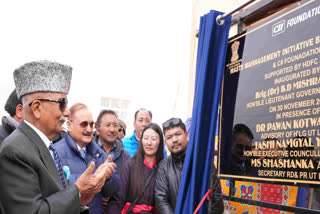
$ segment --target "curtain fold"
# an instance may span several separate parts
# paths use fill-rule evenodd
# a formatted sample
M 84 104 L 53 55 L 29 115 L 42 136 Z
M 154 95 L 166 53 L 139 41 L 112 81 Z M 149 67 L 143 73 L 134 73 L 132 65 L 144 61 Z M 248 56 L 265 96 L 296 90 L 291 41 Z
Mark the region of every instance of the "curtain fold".
M 215 133 L 217 125 L 218 114 L 218 109 L 220 98 L 220 94 L 225 63 L 231 17 L 228 17 L 222 27 L 216 23 L 216 16 L 224 14 L 217 11 L 213 11 L 201 17 L 200 24 L 196 69 L 195 96 L 194 94 L 191 134 L 189 132 L 189 140 L 187 152 L 185 160 L 175 212 L 177 214 L 190 214 L 194 211 L 201 199 L 208 190 L 210 178 L 210 171 L 212 166 L 214 149 Z M 206 203 L 204 203 L 198 213 L 206 213 Z

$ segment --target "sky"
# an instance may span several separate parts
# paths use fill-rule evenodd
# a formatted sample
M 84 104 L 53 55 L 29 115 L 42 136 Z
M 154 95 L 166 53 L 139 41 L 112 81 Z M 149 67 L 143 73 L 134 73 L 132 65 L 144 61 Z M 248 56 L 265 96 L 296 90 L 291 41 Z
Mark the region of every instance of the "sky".
M 73 74 L 70 92 L 68 96 L 70 105 L 79 102 L 85 103 L 91 110 L 95 119 L 100 111 L 100 96 L 131 100 L 132 119 L 135 110 L 142 107 L 149 109 L 153 112 L 153 121 L 160 124 L 171 117 L 180 117 L 185 121 L 187 114 L 187 100 L 190 53 L 190 44 L 192 9 L 192 0 L 163 0 L 159 1 L 147 0 L 112 0 L 93 0 L 89 1 L 77 0 L 57 0 L 53 1 L 41 0 L 12 0 L 0 2 L 0 70 L 1 74 L 0 85 L 0 115 L 7 115 L 3 108 L 8 96 L 14 88 L 13 75 L 14 70 L 25 63 L 38 60 L 51 60 L 73 66 Z M 132 125 L 129 120 L 129 131 Z

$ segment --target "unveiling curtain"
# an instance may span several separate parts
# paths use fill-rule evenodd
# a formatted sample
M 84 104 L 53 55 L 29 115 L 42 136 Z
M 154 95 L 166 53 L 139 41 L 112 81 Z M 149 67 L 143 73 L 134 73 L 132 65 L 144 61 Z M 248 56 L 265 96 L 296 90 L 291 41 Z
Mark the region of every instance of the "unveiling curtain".
M 190 214 L 194 211 L 201 199 L 208 190 L 210 178 L 210 172 L 213 162 L 213 158 L 215 135 L 217 124 L 217 115 L 219 102 L 227 48 L 229 30 L 231 21 L 231 17 L 227 17 L 224 24 L 220 26 L 216 22 L 216 16 L 224 14 L 217 11 L 213 11 L 201 17 L 198 42 L 198 48 L 196 70 L 195 94 L 193 103 L 192 126 L 185 160 L 175 212 L 177 214 Z M 206 213 L 206 203 L 204 203 L 198 213 Z

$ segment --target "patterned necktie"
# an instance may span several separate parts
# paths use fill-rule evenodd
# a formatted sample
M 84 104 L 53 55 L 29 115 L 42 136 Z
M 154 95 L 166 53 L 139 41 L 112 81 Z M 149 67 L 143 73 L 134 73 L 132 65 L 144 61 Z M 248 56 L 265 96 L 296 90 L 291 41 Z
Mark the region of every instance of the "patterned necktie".
M 79 150 L 79 151 L 82 158 L 85 159 L 85 151 L 82 149 Z
M 66 183 L 64 178 L 63 171 L 60 160 L 58 154 L 56 150 L 53 146 L 53 144 L 50 144 L 49 149 L 53 152 L 53 156 L 56 168 L 57 168 L 58 173 L 60 177 L 61 182 L 64 188 L 66 188 Z
M 86 155 L 86 150 L 84 149 L 80 149 L 79 151 L 82 158 L 87 162 Z

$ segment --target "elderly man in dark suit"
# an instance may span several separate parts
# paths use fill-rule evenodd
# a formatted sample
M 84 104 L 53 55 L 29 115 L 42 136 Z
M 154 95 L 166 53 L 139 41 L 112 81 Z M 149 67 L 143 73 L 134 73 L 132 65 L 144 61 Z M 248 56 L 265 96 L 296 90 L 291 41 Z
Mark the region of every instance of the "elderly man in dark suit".
M 70 113 L 67 104 L 67 95 L 69 91 L 72 71 L 72 67 L 48 61 L 39 61 L 25 64 L 14 71 L 14 77 L 18 98 L 22 98 L 25 114 L 25 118 L 11 135 L 5 139 L 0 148 L 0 212 L 13 214 L 24 213 L 53 213 L 55 214 L 80 213 L 82 205 L 88 204 L 96 193 L 100 192 L 105 182 L 110 176 L 116 165 L 109 162 L 110 158 L 103 164 L 92 174 L 95 167 L 93 162 L 73 185 L 66 185 L 66 182 L 57 153 L 51 144 L 51 140 L 58 133 L 62 131 L 62 125 Z

